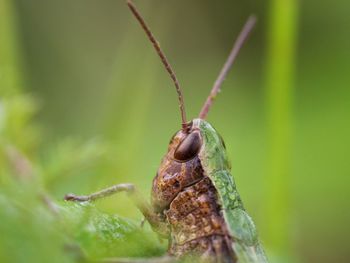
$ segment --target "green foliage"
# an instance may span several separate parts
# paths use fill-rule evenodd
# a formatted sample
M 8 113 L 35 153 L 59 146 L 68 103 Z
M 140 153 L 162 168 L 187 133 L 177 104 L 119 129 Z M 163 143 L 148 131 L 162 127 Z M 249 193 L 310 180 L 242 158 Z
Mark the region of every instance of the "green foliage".
M 271 0 L 269 4 L 269 15 L 267 41 L 267 51 L 268 57 L 266 65 L 266 83 L 265 92 L 266 100 L 267 138 L 269 145 L 269 149 L 266 160 L 267 166 L 265 174 L 266 201 L 265 222 L 263 230 L 267 233 L 266 244 L 269 247 L 274 247 L 276 250 L 269 253 L 275 262 L 282 261 L 287 262 L 292 257 L 291 246 L 292 242 L 290 225 L 291 219 L 291 175 L 293 144 L 293 115 L 294 111 L 293 106 L 294 91 L 295 65 L 297 45 L 298 1 L 292 0 L 283 1 L 275 0 Z
M 0 65 L 0 130 L 0 262 L 76 262 L 81 260 L 123 256 L 128 257 L 136 256 L 143 257 L 160 255 L 164 250 L 149 227 L 141 228 L 139 223 L 102 212 L 93 205 L 88 203 L 78 204 L 62 201 L 63 195 L 57 195 L 60 182 L 89 173 L 98 173 L 100 160 L 105 160 L 104 156 L 111 154 L 105 144 L 97 139 L 83 141 L 70 138 L 62 139 L 57 142 L 45 143 L 46 134 L 34 119 L 40 105 L 32 96 L 21 92 L 19 66 L 16 59 L 17 51 L 12 43 L 16 43 L 14 33 L 10 4 L 6 1 L 0 1 L 2 26 L 0 52 L 5 59 Z
M 89 141 L 83 144 L 72 139 L 64 140 L 51 147 L 43 150 L 46 154 L 41 153 L 35 149 L 39 148 L 38 127 L 32 123 L 35 106 L 35 102 L 28 96 L 16 95 L 3 99 L 2 106 L 1 152 L 0 199 L 0 232 L 3 238 L 0 239 L 0 262 L 29 262 L 58 262 L 71 262 L 81 259 L 112 257 L 153 256 L 161 254 L 164 250 L 159 244 L 157 238 L 149 228 L 142 229 L 138 223 L 113 215 L 103 213 L 92 204 L 85 203 L 81 204 L 70 203 L 63 201 L 58 202 L 52 199 L 50 189 L 54 189 L 58 178 L 62 179 L 68 175 L 76 175 L 85 171 L 85 168 L 93 168 L 100 157 L 107 153 L 106 149 L 100 141 Z
M 64 223 L 66 227 L 72 235 L 73 239 L 80 244 L 82 248 L 90 258 L 118 257 L 146 257 L 160 255 L 165 251 L 158 243 L 157 239 L 150 230 L 141 228 L 139 224 L 115 215 L 108 215 L 103 213 L 90 204 L 72 204 L 69 206 L 65 205 L 64 210 L 65 218 Z

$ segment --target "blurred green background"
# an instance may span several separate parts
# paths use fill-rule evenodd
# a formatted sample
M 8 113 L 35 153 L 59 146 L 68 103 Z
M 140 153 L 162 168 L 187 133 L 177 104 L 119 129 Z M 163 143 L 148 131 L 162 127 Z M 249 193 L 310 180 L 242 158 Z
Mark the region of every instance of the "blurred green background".
M 235 39 L 249 14 L 254 13 L 258 16 L 258 24 L 237 60 L 207 118 L 224 138 L 232 164 L 232 171 L 246 207 L 256 223 L 271 262 L 348 262 L 350 255 L 348 247 L 350 214 L 349 209 L 350 90 L 350 17 L 348 13 L 350 5 L 347 1 L 328 2 L 287 0 L 251 1 L 226 0 L 222 1 L 138 0 L 137 4 L 174 68 L 183 88 L 188 118 L 196 117 Z M 152 181 L 170 138 L 181 127 L 175 89 L 149 42 L 123 1 L 107 0 L 44 1 L 0 0 L 0 255 L 1 262 L 71 262 L 73 257 L 62 258 L 66 237 L 56 225 L 58 220 L 45 210 L 54 210 L 51 202 L 59 202 L 66 192 L 88 193 L 113 184 L 125 182 L 135 183 L 145 195 L 149 196 Z M 123 194 L 97 203 L 99 211 L 132 219 L 137 223 L 143 217 L 127 198 Z M 152 239 L 157 250 L 158 241 Z

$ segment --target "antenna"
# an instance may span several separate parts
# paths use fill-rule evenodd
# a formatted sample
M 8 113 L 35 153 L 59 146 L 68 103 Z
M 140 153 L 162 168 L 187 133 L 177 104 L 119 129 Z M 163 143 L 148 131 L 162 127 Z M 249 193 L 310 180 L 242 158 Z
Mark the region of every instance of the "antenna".
M 219 75 L 216 80 L 210 93 L 207 99 L 200 112 L 199 117 L 201 119 L 205 119 L 213 102 L 217 95 L 220 91 L 221 86 L 228 72 L 232 66 L 241 48 L 248 37 L 249 34 L 252 30 L 256 22 L 256 17 L 252 14 L 248 19 L 244 26 L 235 42 L 231 51 Z
M 147 35 L 149 39 L 153 45 L 163 64 L 170 75 L 175 85 L 176 90 L 178 95 L 180 111 L 181 111 L 182 124 L 182 128 L 186 133 L 188 124 L 187 125 L 183 96 L 179 83 L 174 72 L 165 55 L 162 51 L 158 42 L 155 38 L 141 15 L 138 11 L 136 7 L 132 2 L 131 0 L 127 0 L 127 4 L 133 14 L 136 18 Z

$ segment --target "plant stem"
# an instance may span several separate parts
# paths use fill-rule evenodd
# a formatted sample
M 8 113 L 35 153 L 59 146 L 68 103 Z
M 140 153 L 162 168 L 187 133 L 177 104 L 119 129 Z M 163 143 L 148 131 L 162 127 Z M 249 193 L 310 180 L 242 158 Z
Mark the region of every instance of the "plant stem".
M 14 11 L 13 2 L 6 0 L 0 0 L 0 91 L 2 96 L 12 94 L 17 91 L 21 86 L 21 73 L 19 57 L 19 52 L 17 36 L 16 19 L 16 15 Z
M 264 215 L 266 228 L 266 238 L 265 243 L 273 252 L 282 255 L 288 255 L 291 237 L 290 236 L 290 209 L 291 205 L 290 198 L 291 161 L 292 139 L 292 128 L 293 111 L 292 107 L 293 97 L 294 75 L 297 31 L 297 12 L 298 8 L 296 0 L 270 0 L 269 18 L 270 18 L 267 30 L 268 51 L 267 49 L 266 96 L 269 148 L 267 166 L 267 175 L 266 179 L 267 185 L 267 210 Z

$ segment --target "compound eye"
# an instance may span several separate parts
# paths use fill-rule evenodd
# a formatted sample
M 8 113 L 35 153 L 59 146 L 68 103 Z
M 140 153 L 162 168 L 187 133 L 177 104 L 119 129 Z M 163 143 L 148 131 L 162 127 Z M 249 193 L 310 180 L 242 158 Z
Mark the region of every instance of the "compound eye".
M 200 137 L 198 133 L 199 132 L 194 132 L 190 134 L 179 144 L 174 153 L 174 158 L 180 161 L 186 161 L 191 159 L 195 157 L 198 153 L 202 145 Z

